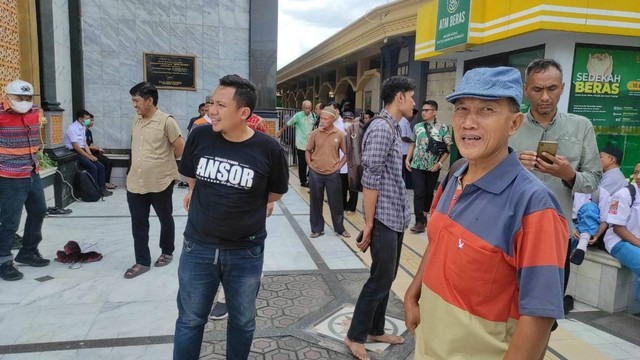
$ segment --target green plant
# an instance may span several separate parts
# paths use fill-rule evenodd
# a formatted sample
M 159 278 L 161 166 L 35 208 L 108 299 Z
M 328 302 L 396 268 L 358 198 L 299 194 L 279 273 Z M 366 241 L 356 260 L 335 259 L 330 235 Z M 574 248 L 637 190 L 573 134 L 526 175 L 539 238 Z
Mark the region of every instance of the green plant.
M 57 163 L 50 158 L 47 154 L 42 151 L 44 150 L 40 150 L 37 154 L 38 154 L 38 158 L 40 165 L 40 169 L 45 169 L 52 168 L 57 166 Z

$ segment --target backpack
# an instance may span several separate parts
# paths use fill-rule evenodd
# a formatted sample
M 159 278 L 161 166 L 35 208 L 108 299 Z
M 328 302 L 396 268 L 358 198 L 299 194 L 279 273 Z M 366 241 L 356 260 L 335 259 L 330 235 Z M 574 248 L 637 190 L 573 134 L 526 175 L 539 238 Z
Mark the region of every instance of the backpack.
M 631 207 L 635 201 L 636 194 L 636 190 L 634 185 L 632 184 L 628 184 L 626 187 L 628 190 L 630 194 L 631 198 Z
M 102 198 L 102 192 L 96 182 L 90 174 L 85 170 L 76 170 L 74 181 L 74 185 L 73 190 L 75 198 L 80 199 L 85 202 L 96 202 Z
M 374 116 L 367 125 L 353 124 L 346 129 L 346 137 L 345 139 L 347 151 L 348 183 L 349 190 L 354 191 L 361 192 L 363 191 L 362 182 L 363 168 L 362 164 L 363 144 L 363 138 L 365 133 L 371 124 L 377 119 L 381 119 L 388 124 L 392 131 L 395 131 L 391 124 L 381 116 Z

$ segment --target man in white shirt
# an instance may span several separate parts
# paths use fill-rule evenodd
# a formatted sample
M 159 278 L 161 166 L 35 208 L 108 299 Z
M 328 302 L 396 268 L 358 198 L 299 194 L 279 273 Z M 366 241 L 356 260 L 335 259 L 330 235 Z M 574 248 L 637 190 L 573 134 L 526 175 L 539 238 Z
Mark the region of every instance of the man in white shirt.
M 102 191 L 102 196 L 109 196 L 113 193 L 105 188 L 105 168 L 103 164 L 99 162 L 97 157 L 92 154 L 89 146 L 86 141 L 86 127 L 91 122 L 92 114 L 85 110 L 80 110 L 76 112 L 76 120 L 68 128 L 64 136 L 64 144 L 66 148 L 77 153 L 80 166 L 88 172 Z

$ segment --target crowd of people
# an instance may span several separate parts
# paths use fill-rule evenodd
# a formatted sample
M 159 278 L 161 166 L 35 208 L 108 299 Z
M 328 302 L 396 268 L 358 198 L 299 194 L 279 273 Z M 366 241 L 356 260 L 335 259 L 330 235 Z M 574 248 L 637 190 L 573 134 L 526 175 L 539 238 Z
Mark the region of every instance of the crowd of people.
M 542 359 L 556 322 L 572 309 L 572 297 L 565 295 L 571 266 L 583 263 L 589 245 L 602 247 L 623 264 L 640 275 L 640 161 L 635 167 L 630 185 L 620 169 L 625 154 L 612 142 L 598 150 L 593 124 L 584 117 L 558 111 L 558 103 L 564 88 L 561 65 L 553 59 L 533 60 L 524 73 L 509 67 L 469 69 L 446 100 L 454 107 L 451 121 L 437 119 L 439 103 L 425 99 L 416 111 L 415 82 L 404 76 L 391 76 L 381 84 L 382 111 L 362 111 L 357 117 L 350 106 L 304 102 L 301 109 L 274 135 L 279 138 L 287 127 L 294 127 L 299 183 L 309 191 L 311 240 L 324 235 L 323 206 L 326 192 L 333 231 L 344 239 L 352 236 L 344 227 L 344 216 L 355 214 L 361 190 L 364 226 L 357 240 L 358 250 L 371 253 L 371 271 L 357 299 L 345 344 L 356 359 L 369 359 L 364 343 L 370 341 L 401 345 L 405 338 L 385 332 L 385 315 L 391 288 L 399 267 L 405 230 L 418 234 L 426 232 L 428 244 L 419 267 L 404 297 L 404 322 L 416 338 L 415 358 L 487 358 Z M 265 134 L 264 120 L 255 114 L 256 85 L 237 75 L 227 75 L 199 108 L 199 115 L 190 120 L 186 142 L 174 117 L 158 109 L 158 90 L 148 82 L 139 83 L 129 90 L 136 115 L 132 123 L 131 165 L 125 180 L 136 262 L 123 273 L 128 280 L 150 271 L 152 263 L 149 247 L 149 213 L 153 206 L 161 226 L 159 243 L 161 254 L 152 265 L 162 267 L 172 263 L 175 247 L 175 227 L 172 200 L 174 185 L 180 182 L 188 189 L 182 205 L 189 212 L 178 269 L 177 318 L 174 341 L 174 359 L 198 359 L 207 320 L 227 318 L 227 359 L 247 359 L 255 330 L 255 301 L 261 284 L 267 220 L 280 197 L 288 190 L 289 172 L 284 150 L 276 139 Z M 23 277 L 14 262 L 38 267 L 50 264 L 38 251 L 46 206 L 36 154 L 40 146 L 39 117 L 32 85 L 19 79 L 6 85 L 0 116 L 0 276 L 9 282 Z M 92 139 L 93 114 L 81 109 L 65 133 L 64 146 L 77 154 L 79 166 L 91 175 L 105 197 L 116 187 L 110 181 L 111 163 Z M 14 259 L 11 249 L 24 206 L 27 213 L 22 246 Z M 448 173 L 442 173 L 454 143 L 462 158 L 452 163 Z M 555 154 L 536 150 L 540 141 L 557 142 Z M 409 228 L 411 217 L 408 188 L 413 190 L 414 225 Z M 524 97 L 531 104 L 526 114 L 519 111 Z

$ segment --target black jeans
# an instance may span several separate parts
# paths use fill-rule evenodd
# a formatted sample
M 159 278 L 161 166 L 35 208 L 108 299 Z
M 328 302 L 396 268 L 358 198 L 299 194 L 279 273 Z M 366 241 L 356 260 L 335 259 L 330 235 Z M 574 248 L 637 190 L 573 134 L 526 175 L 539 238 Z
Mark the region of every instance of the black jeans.
M 351 340 L 358 343 L 364 343 L 368 335 L 379 336 L 384 334 L 385 316 L 390 290 L 398 269 L 403 240 L 403 232 L 395 232 L 376 219 L 374 223 L 370 248 L 372 260 L 369 278 L 363 287 L 356 304 L 352 320 L 347 336 Z
M 305 156 L 305 150 L 296 149 L 297 153 L 298 163 L 298 174 L 300 181 L 301 185 L 308 182 L 307 175 L 307 164 Z
M 172 255 L 175 248 L 175 224 L 172 215 L 173 210 L 172 197 L 174 183 L 172 182 L 164 191 L 156 193 L 137 194 L 127 191 L 127 200 L 131 216 L 132 228 L 132 233 L 134 240 L 134 248 L 136 260 L 136 264 L 150 266 L 151 262 L 150 250 L 148 245 L 149 241 L 149 223 L 150 207 L 152 206 L 157 215 L 160 222 L 160 247 L 163 254 Z
M 345 231 L 342 199 L 340 196 L 340 177 L 338 172 L 327 175 L 322 175 L 310 169 L 310 224 L 312 233 L 320 233 L 324 231 L 323 205 L 325 188 L 326 189 L 333 227 L 335 232 L 342 233 Z
M 350 211 L 355 212 L 356 210 L 358 198 L 358 192 L 349 190 L 348 175 L 347 173 L 343 174 L 341 172 L 340 176 L 342 188 L 342 197 L 345 211 Z M 348 199 L 346 198 L 348 194 Z
M 92 151 L 92 154 L 97 157 L 99 162 L 102 163 L 105 169 L 104 171 L 105 173 L 105 182 L 110 183 L 111 181 L 110 179 L 113 165 L 113 161 L 98 151 Z
M 412 173 L 412 179 L 414 194 L 414 208 L 416 223 L 426 224 L 426 217 L 423 212 L 429 212 L 434 197 L 434 193 L 437 183 L 440 171 L 434 172 L 412 168 L 411 175 Z

